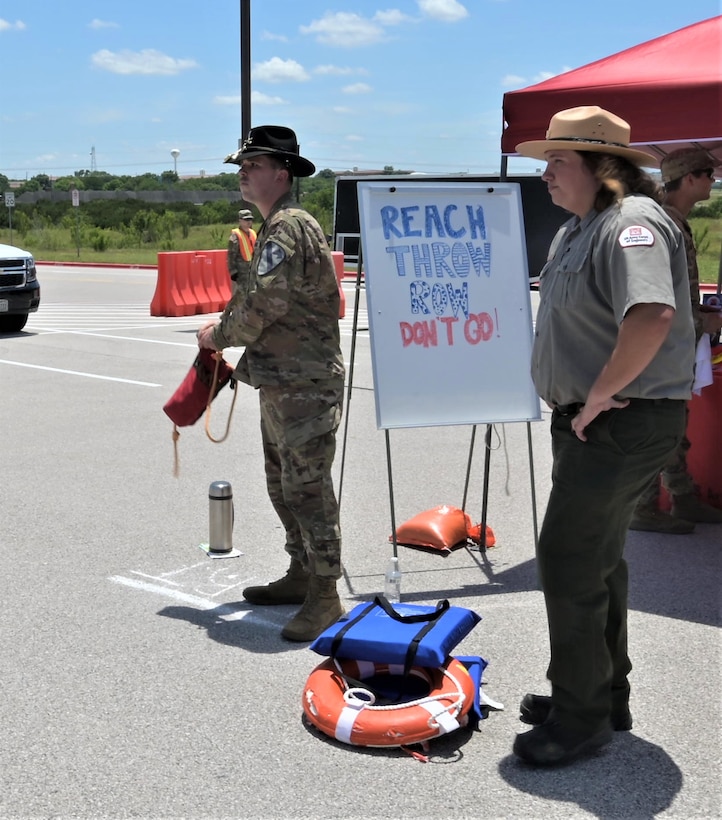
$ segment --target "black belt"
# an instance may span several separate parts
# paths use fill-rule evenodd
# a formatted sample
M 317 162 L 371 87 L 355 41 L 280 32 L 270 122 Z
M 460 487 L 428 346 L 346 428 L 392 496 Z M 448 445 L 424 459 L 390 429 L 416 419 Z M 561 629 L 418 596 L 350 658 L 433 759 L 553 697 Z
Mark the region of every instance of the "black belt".
M 565 405 L 556 405 L 554 409 L 559 415 L 564 416 L 576 415 L 583 409 L 584 403 L 578 402 Z M 671 402 L 684 401 L 682 400 L 664 398 L 652 399 L 633 398 L 629 399 L 629 403 L 643 403 L 653 405 L 663 405 Z
M 556 405 L 554 409 L 558 414 L 562 416 L 566 416 L 575 415 L 579 413 L 584 406 L 584 403 L 579 402 L 565 405 Z

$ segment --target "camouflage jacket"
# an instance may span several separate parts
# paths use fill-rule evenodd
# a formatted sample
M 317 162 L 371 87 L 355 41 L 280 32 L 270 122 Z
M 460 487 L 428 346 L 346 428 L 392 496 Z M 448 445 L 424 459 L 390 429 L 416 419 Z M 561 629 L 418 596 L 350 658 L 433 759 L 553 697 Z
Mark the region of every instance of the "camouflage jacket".
M 214 342 L 219 349 L 234 346 L 245 346 L 245 351 L 236 371 L 237 378 L 253 386 L 293 384 L 311 379 L 343 379 L 345 371 L 340 347 L 339 320 L 340 300 L 332 257 L 321 228 L 313 217 L 297 205 L 289 192 L 276 203 L 259 231 L 250 270 L 249 292 L 235 291 L 227 305 L 213 334 Z
M 663 204 L 664 209 L 667 214 L 680 229 L 684 239 L 690 288 L 691 303 L 696 340 L 698 343 L 703 333 L 700 303 L 699 274 L 693 235 L 690 225 L 680 211 L 668 204 Z
M 256 233 L 251 228 L 250 237 L 241 248 L 240 235 L 240 229 L 234 229 L 230 235 L 227 250 L 227 268 L 233 284 L 233 292 L 240 290 L 245 297 L 249 290 L 250 268 L 253 246 L 256 240 Z M 250 250 L 247 259 L 244 252 Z

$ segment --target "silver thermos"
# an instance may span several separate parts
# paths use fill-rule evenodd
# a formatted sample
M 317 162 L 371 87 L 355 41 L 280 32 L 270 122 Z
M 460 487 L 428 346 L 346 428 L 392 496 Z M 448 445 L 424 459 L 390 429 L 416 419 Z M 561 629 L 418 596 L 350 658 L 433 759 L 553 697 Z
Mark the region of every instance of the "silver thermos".
M 232 534 L 234 515 L 233 511 L 232 488 L 230 483 L 226 481 L 216 481 L 210 484 L 209 493 L 209 551 L 216 553 L 227 553 L 232 551 Z

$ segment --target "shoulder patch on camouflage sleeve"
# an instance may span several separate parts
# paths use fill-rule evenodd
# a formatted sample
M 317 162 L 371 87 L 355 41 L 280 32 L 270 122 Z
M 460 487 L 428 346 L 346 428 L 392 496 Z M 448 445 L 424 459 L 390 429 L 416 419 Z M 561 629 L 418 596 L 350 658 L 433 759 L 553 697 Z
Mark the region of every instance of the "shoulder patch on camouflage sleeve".
M 270 273 L 280 264 L 286 259 L 286 250 L 280 245 L 273 241 L 268 241 L 264 246 L 261 252 L 261 256 L 257 271 L 259 276 L 263 276 Z

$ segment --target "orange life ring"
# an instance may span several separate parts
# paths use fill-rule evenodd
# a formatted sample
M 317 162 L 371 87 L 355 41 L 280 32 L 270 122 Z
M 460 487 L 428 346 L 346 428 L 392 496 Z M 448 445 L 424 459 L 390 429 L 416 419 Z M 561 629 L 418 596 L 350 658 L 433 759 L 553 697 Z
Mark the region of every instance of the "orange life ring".
M 475 696 L 475 685 L 466 667 L 454 658 L 448 658 L 442 667 L 411 667 L 407 681 L 411 687 L 419 690 L 413 699 L 400 699 L 384 705 L 379 704 L 373 691 L 363 685 L 372 680 L 382 689 L 384 679 L 403 680 L 403 666 L 353 660 L 328 659 L 312 670 L 305 686 L 303 696 L 303 710 L 309 721 L 324 733 L 342 742 L 354 745 L 377 747 L 398 746 L 422 742 L 447 733 L 466 725 Z

